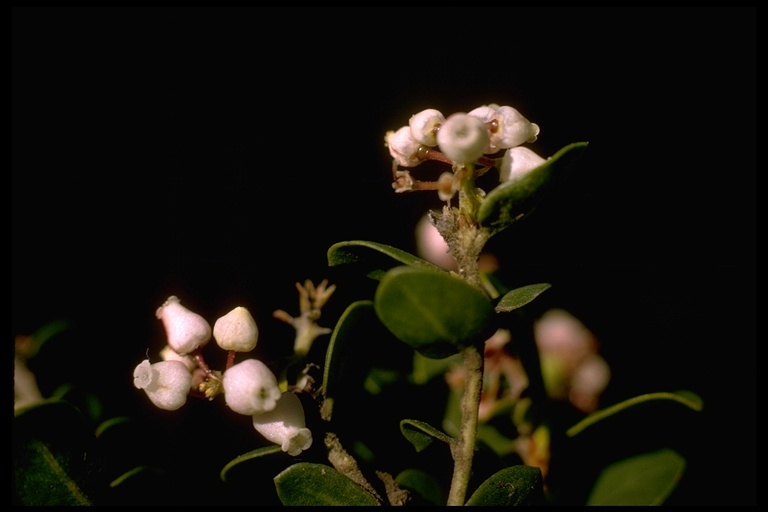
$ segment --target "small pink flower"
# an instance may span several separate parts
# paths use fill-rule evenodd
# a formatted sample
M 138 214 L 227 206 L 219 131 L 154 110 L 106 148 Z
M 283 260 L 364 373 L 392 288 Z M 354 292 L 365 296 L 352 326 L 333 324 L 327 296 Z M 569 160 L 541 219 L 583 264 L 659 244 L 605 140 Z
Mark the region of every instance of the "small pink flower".
M 192 374 L 183 362 L 175 360 L 162 361 L 152 364 L 148 360 L 144 360 L 134 369 L 134 384 L 136 388 L 144 390 L 149 398 L 157 407 L 167 410 L 176 410 L 185 404 L 192 382 Z
M 305 415 L 300 399 L 292 392 L 283 392 L 274 409 L 264 412 L 253 414 L 253 424 L 255 429 L 268 440 L 281 446 L 282 450 L 290 455 L 295 456 L 308 449 L 313 441 L 311 431 L 305 426 Z
M 272 410 L 281 396 L 281 392 L 274 374 L 264 363 L 256 359 L 247 359 L 225 370 L 222 378 L 226 402 L 229 407 L 236 412 L 245 415 L 251 415 Z

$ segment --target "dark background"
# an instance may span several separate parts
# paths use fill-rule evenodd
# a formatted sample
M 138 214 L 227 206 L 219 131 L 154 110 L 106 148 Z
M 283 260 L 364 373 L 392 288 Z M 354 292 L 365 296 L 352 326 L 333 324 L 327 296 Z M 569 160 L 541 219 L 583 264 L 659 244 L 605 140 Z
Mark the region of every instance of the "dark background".
M 433 194 L 393 194 L 384 133 L 405 124 L 412 113 L 434 107 L 447 114 L 489 103 L 510 104 L 542 128 L 534 149 L 547 156 L 571 142 L 590 141 L 585 155 L 529 219 L 489 242 L 510 284 L 553 283 L 544 304 L 569 308 L 597 334 L 614 372 L 610 398 L 661 390 L 691 389 L 705 398 L 705 429 L 694 434 L 702 447 L 682 503 L 755 505 L 756 405 L 756 8 L 219 8 L 12 8 L 12 334 L 30 333 L 52 319 L 67 318 L 84 334 L 67 353 L 75 363 L 47 371 L 95 381 L 127 408 L 135 397 L 130 375 L 135 364 L 162 345 L 163 331 L 153 312 L 171 294 L 212 321 L 239 304 L 249 306 L 261 328 L 260 347 L 286 334 L 270 313 L 278 308 L 297 313 L 295 281 L 345 280 L 326 264 L 326 248 L 341 240 L 367 239 L 413 250 L 413 226 L 423 211 L 440 205 Z M 340 285 L 337 302 L 329 305 L 328 323 L 351 299 Z

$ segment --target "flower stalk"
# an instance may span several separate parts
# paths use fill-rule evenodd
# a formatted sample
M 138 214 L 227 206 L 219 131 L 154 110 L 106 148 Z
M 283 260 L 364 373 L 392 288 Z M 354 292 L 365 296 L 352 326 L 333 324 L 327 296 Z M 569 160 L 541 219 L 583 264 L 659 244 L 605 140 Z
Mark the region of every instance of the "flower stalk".
M 451 446 L 451 450 L 454 462 L 454 469 L 448 498 L 447 505 L 464 505 L 472 468 L 477 432 L 479 412 L 479 406 L 482 389 L 484 356 L 481 349 L 476 346 L 471 346 L 461 351 L 466 370 L 466 376 L 461 406 L 461 427 L 459 436 Z

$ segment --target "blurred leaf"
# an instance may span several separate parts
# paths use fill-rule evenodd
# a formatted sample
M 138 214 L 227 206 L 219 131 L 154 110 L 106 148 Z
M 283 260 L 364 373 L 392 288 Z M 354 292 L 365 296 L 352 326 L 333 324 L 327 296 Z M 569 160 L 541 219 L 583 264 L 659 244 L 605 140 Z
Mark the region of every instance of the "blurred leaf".
M 387 245 L 374 242 L 359 240 L 355 240 L 336 243 L 327 250 L 328 266 L 352 265 L 359 268 L 369 277 L 379 281 L 386 271 L 399 264 L 404 264 L 416 268 L 435 270 L 443 272 L 448 272 L 440 267 L 400 249 Z
M 418 352 L 413 351 L 413 366 L 412 379 L 415 384 L 425 384 L 432 379 L 436 377 L 443 377 L 445 373 L 454 365 L 461 364 L 463 360 L 459 354 L 445 358 L 439 359 L 432 359 L 424 356 Z
M 51 398 L 56 400 L 65 401 L 72 404 L 76 407 L 89 419 L 95 422 L 100 420 L 104 409 L 101 399 L 93 392 L 80 386 L 76 386 L 69 383 L 58 386 L 52 393 Z
M 285 506 L 334 506 L 338 505 L 357 506 L 370 506 L 381 505 L 377 498 L 349 478 L 339 472 L 331 466 L 315 463 L 301 462 L 290 466 L 278 474 L 274 479 L 278 497 Z
M 483 482 L 467 501 L 466 506 L 507 506 L 530 505 L 540 505 L 544 503 L 543 486 L 541 470 L 536 467 L 520 465 L 515 465 L 499 471 Z
M 571 144 L 561 149 L 541 165 L 518 179 L 505 182 L 489 192 L 478 208 L 477 219 L 482 226 L 489 227 L 496 232 L 503 230 L 529 213 L 537 204 L 555 176 L 570 166 L 587 146 L 588 142 L 580 142 Z
M 637 506 L 662 505 L 677 485 L 685 469 L 686 461 L 681 455 L 670 449 L 663 449 L 628 458 L 612 464 L 604 469 L 599 476 L 589 496 L 587 505 L 606 505 Z
M 541 283 L 524 286 L 507 292 L 497 303 L 495 307 L 495 312 L 509 312 L 522 307 L 529 303 L 546 290 L 551 287 L 551 284 L 545 283 Z
M 220 472 L 220 479 L 226 482 L 228 472 L 234 467 L 245 462 L 275 453 L 283 453 L 280 445 L 275 444 L 275 445 L 266 446 L 246 453 L 239 456 L 232 460 L 224 466 Z
M 398 474 L 395 480 L 399 487 L 410 490 L 418 495 L 429 504 L 438 505 L 446 505 L 446 500 L 445 493 L 434 476 L 421 469 L 407 469 Z
M 163 475 L 166 473 L 158 468 L 147 466 L 138 466 L 126 472 L 119 476 L 110 483 L 110 487 L 114 488 L 124 484 L 132 479 L 149 475 L 155 476 L 156 475 Z
M 494 332 L 494 311 L 487 296 L 481 291 L 460 278 L 448 273 L 402 266 L 391 269 L 385 274 L 376 290 L 374 301 L 375 310 L 382 323 L 398 338 L 427 357 L 437 359 L 454 355 L 470 345 L 484 341 Z
M 127 416 L 120 416 L 111 418 L 101 423 L 96 429 L 95 433 L 96 437 L 100 437 L 104 433 L 116 427 L 130 423 L 134 420 Z
M 370 368 L 363 385 L 365 390 L 372 395 L 380 395 L 385 387 L 401 380 L 402 375 L 398 370 L 377 368 Z
M 30 347 L 30 353 L 25 357 L 31 358 L 41 349 L 44 344 L 54 336 L 70 328 L 71 326 L 70 322 L 66 320 L 61 319 L 59 320 L 55 320 L 43 325 L 32 334 L 33 347 Z
M 420 452 L 426 448 L 436 439 L 446 442 L 450 445 L 453 439 L 441 431 L 422 421 L 407 419 L 400 421 L 400 427 L 401 431 L 408 441 L 413 444 L 417 452 Z
M 95 500 L 95 492 L 99 486 L 97 462 L 92 449 L 95 439 L 88 423 L 77 408 L 67 402 L 49 401 L 17 412 L 13 422 L 13 451 L 14 493 L 22 504 L 35 506 L 42 505 L 93 505 Z
M 674 393 L 666 392 L 659 392 L 640 395 L 618 403 L 604 409 L 599 410 L 592 413 L 582 420 L 568 429 L 566 433 L 569 437 L 573 437 L 592 425 L 631 408 L 658 401 L 671 401 L 679 403 L 697 412 L 702 410 L 703 406 L 703 400 L 697 395 L 689 391 L 679 391 Z
M 477 437 L 477 441 L 482 442 L 499 457 L 505 457 L 516 452 L 515 447 L 515 440 L 507 437 L 500 432 L 497 428 L 492 425 L 482 423 L 478 426 Z

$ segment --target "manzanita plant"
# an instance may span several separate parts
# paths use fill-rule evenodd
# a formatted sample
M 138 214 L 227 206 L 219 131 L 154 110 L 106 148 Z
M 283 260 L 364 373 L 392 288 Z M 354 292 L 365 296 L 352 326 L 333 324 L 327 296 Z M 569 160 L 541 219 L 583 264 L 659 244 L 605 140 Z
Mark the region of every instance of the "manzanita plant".
M 531 214 L 548 188 L 572 168 L 589 144 L 577 141 L 544 158 L 525 145 L 536 141 L 541 129 L 512 107 L 491 104 L 447 116 L 431 107 L 413 115 L 405 125 L 384 135 L 391 160 L 393 192 L 436 191 L 444 207 L 428 213 L 419 228 L 419 256 L 374 240 L 342 240 L 327 249 L 328 265 L 372 286 L 370 296 L 351 302 L 330 328 L 320 314 L 337 289 L 327 281 L 298 283 L 299 316 L 277 309 L 272 316 L 296 331 L 291 356 L 282 360 L 262 360 L 253 356 L 260 330 L 246 304 L 238 306 L 212 322 L 188 308 L 178 296 L 170 296 L 155 312 L 165 332 L 165 345 L 149 349 L 146 358 L 136 362 L 132 385 L 157 407 L 174 414 L 194 399 L 210 403 L 213 414 L 221 411 L 216 402 L 252 423 L 252 444 L 217 468 L 218 485 L 234 493 L 250 486 L 273 489 L 277 501 L 285 505 L 467 505 L 661 504 L 669 497 L 686 469 L 686 456 L 670 444 L 633 443 L 615 457 L 590 461 L 591 477 L 583 478 L 586 464 L 562 462 L 589 454 L 589 448 L 620 428 L 622 417 L 639 417 L 702 410 L 701 399 L 691 392 L 674 390 L 644 394 L 602 407 L 599 398 L 610 378 L 610 369 L 589 329 L 567 311 L 553 309 L 535 318 L 528 306 L 551 287 L 549 283 L 532 283 L 510 289 L 483 258 L 488 240 Z M 97 426 L 94 439 L 80 409 L 63 393 L 45 400 L 33 393 L 17 404 L 14 431 L 15 499 L 24 504 L 98 504 L 122 488 L 137 489 L 152 485 L 155 466 L 139 463 L 104 478 L 92 463 L 93 444 L 126 423 L 126 418 L 111 418 Z M 551 417 L 558 401 L 581 413 L 568 425 Z M 53 421 L 74 426 L 77 436 L 52 436 L 41 426 Z M 425 163 L 445 167 L 435 180 L 417 178 Z M 202 443 L 194 450 L 216 450 L 216 443 Z M 263 503 L 256 492 L 245 505 Z M 17 382 L 17 393 L 33 388 Z M 569 491 L 574 481 L 584 489 Z

